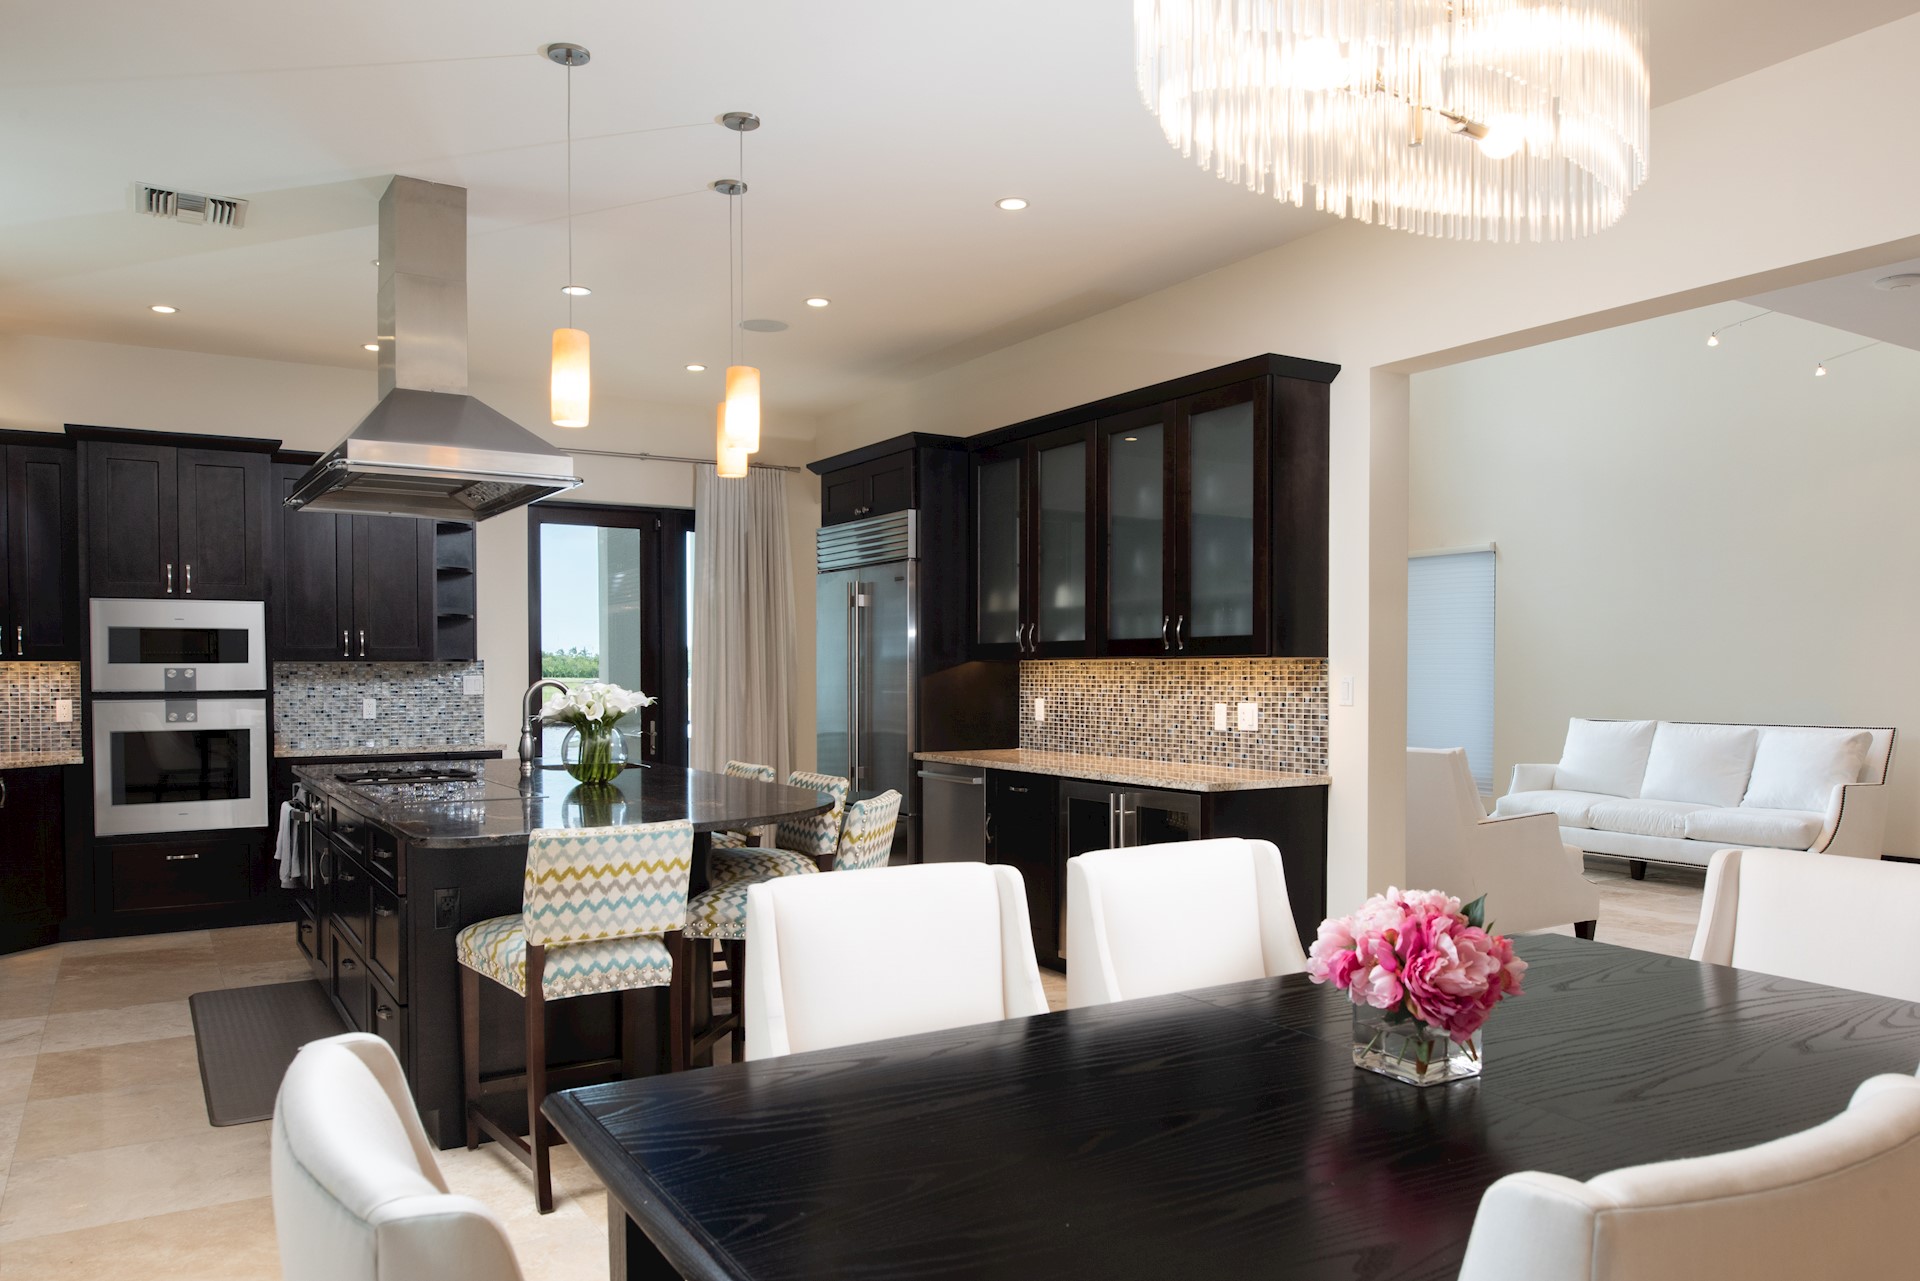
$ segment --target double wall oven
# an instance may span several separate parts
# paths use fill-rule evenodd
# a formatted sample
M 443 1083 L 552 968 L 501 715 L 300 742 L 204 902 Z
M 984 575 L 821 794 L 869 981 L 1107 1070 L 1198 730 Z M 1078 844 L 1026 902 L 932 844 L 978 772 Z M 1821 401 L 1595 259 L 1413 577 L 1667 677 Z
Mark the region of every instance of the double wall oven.
M 109 836 L 264 827 L 268 825 L 268 763 L 271 747 L 266 697 L 265 615 L 263 602 L 177 599 L 96 599 L 90 602 L 94 827 L 96 835 Z

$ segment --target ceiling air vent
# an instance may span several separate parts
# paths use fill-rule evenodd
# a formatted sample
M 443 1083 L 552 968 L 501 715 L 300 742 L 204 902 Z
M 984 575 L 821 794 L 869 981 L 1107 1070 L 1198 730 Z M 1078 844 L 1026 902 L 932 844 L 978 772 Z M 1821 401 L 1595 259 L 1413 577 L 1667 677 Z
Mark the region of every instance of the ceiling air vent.
M 135 183 L 133 196 L 135 212 L 182 222 L 237 228 L 243 227 L 248 203 L 245 199 L 207 195 L 203 193 L 165 188 L 143 183 Z

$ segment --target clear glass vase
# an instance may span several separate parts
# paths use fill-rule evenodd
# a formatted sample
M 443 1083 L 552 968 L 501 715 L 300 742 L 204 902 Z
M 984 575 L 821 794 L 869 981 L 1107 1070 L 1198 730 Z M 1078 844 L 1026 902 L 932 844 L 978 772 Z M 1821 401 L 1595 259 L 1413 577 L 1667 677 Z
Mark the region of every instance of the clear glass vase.
M 1483 1062 L 1481 1031 L 1476 1031 L 1466 1043 L 1453 1042 L 1446 1034 L 1400 1011 L 1385 1011 L 1358 1005 L 1353 1010 L 1353 1061 L 1356 1067 L 1419 1086 L 1431 1086 L 1479 1076 Z
M 562 762 L 574 779 L 582 783 L 607 783 L 617 778 L 626 766 L 627 752 L 624 736 L 611 724 L 593 723 L 571 727 L 562 746 Z

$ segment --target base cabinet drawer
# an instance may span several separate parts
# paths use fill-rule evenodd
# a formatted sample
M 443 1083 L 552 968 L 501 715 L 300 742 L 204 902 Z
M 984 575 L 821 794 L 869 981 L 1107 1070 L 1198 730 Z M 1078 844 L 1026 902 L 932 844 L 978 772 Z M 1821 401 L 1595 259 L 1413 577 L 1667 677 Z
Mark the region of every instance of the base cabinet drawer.
M 370 886 L 371 913 L 366 934 L 367 958 L 379 980 L 395 991 L 404 991 L 405 968 L 403 963 L 401 901 L 382 885 L 376 882 Z
M 296 902 L 296 943 L 304 957 L 311 962 L 320 956 L 320 947 L 318 923 L 310 903 L 304 897 Z
M 362 958 L 341 934 L 334 930 L 331 935 L 330 991 L 354 1031 L 368 1031 L 370 1022 L 369 993 L 371 978 Z
M 119 912 L 215 906 L 245 901 L 250 896 L 249 845 L 234 843 L 155 842 L 118 845 L 111 848 L 111 909 Z
M 369 1017 L 369 1030 L 387 1041 L 399 1061 L 404 1065 L 410 1062 L 406 1039 L 407 1009 L 376 981 L 368 985 Z

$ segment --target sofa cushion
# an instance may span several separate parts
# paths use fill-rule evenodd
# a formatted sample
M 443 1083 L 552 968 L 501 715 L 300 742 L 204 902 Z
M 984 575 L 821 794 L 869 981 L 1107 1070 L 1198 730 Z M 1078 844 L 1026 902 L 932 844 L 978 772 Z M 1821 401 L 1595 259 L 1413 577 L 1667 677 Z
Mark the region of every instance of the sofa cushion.
M 1797 727 L 1766 727 L 1760 734 L 1753 770 L 1741 805 L 1748 808 L 1826 812 L 1835 786 L 1859 781 L 1871 739 L 1869 732 Z
M 1688 802 L 1725 807 L 1738 806 L 1747 789 L 1759 737 L 1756 727 L 1661 722 L 1655 731 L 1640 792 L 1640 798 Z
M 1644 799 L 1609 798 L 1595 803 L 1589 811 L 1589 826 L 1597 830 L 1678 839 L 1685 838 L 1687 819 L 1692 813 L 1705 808 L 1696 802 Z
M 1589 828 L 1588 811 L 1594 803 L 1615 798 L 1595 793 L 1555 790 L 1512 792 L 1498 799 L 1495 806 L 1495 816 L 1502 817 L 1540 813 L 1553 813 L 1563 827 Z
M 1743 807 L 1701 810 L 1687 816 L 1687 835 L 1690 839 L 1736 847 L 1763 847 L 1802 850 L 1809 850 L 1824 829 L 1824 816 L 1817 812 Z
M 1555 770 L 1555 790 L 1597 793 L 1621 797 L 1637 797 L 1640 791 L 1656 726 L 1655 721 L 1603 721 L 1574 718 L 1570 722 L 1562 757 Z

